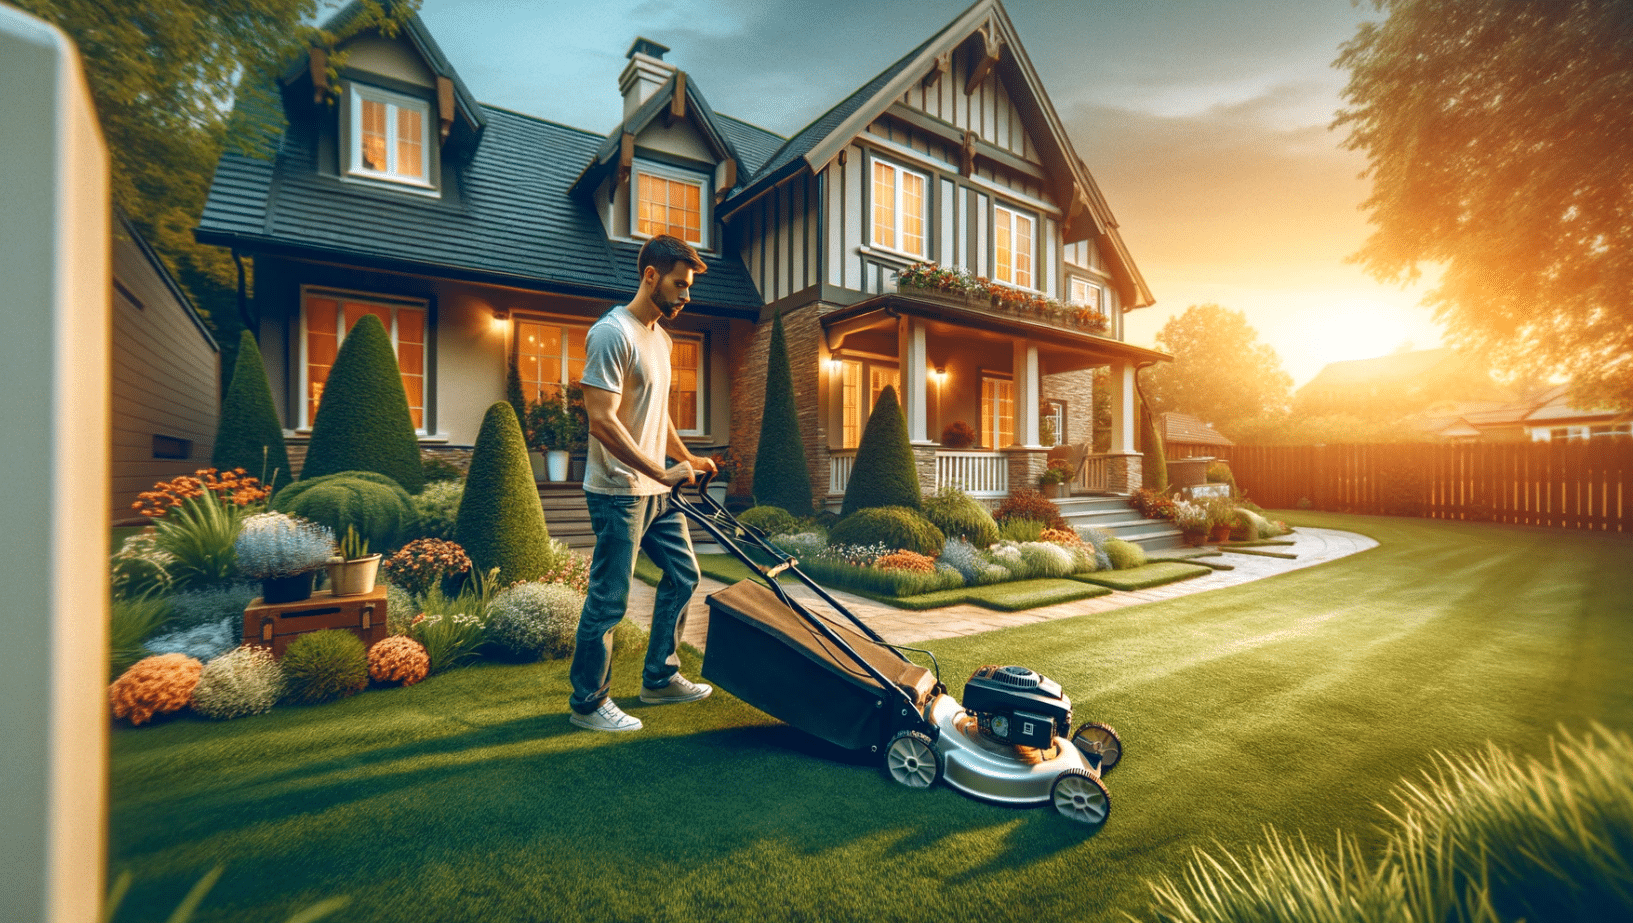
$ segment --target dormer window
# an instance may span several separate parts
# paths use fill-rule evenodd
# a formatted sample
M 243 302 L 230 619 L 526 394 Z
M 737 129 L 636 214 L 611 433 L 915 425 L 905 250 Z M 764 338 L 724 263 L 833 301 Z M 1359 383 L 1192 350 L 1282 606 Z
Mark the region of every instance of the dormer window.
M 429 103 L 421 99 L 353 83 L 349 92 L 350 146 L 348 173 L 353 176 L 431 188 L 430 169 L 432 158 Z
M 632 226 L 636 237 L 645 238 L 668 234 L 701 248 L 709 247 L 707 230 L 711 224 L 709 185 L 708 178 L 678 169 L 643 162 L 635 164 L 632 183 L 634 212 Z

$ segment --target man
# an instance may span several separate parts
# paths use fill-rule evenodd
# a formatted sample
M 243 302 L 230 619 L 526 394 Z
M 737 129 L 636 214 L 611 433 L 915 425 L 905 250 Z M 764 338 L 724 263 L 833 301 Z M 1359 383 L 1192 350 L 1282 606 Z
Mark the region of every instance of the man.
M 691 483 L 698 470 L 715 470 L 713 461 L 691 454 L 680 440 L 668 411 L 671 341 L 658 319 L 673 320 L 687 304 L 694 275 L 707 269 L 693 248 L 677 238 L 663 234 L 648 241 L 638 255 L 639 291 L 627 305 L 611 308 L 587 333 L 585 370 L 581 381 L 591 437 L 584 486 L 595 539 L 587 599 L 581 612 L 571 670 L 571 724 L 600 732 L 640 730 L 643 722 L 623 712 L 609 697 L 613 630 L 625 613 L 637 549 L 643 549 L 664 574 L 657 591 L 639 699 L 648 705 L 700 701 L 713 691 L 680 675 L 677 651 L 689 602 L 700 576 L 684 518 L 670 503 L 670 488 Z M 665 469 L 665 454 L 679 461 Z

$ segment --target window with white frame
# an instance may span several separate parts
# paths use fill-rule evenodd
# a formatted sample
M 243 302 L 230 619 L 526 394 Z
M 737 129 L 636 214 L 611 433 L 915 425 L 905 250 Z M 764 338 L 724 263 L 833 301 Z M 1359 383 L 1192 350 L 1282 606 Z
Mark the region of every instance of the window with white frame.
M 427 432 L 426 410 L 426 387 L 428 372 L 426 352 L 427 310 L 425 303 L 312 290 L 304 291 L 301 321 L 301 388 L 305 399 L 300 402 L 298 428 L 309 428 L 316 417 L 330 371 L 345 337 L 358 321 L 371 314 L 379 318 L 391 338 L 414 428 L 421 433 Z
M 1086 306 L 1100 311 L 1104 314 L 1103 288 L 1098 284 L 1082 278 L 1072 277 L 1069 284 L 1069 302 L 1074 305 Z
M 368 86 L 352 83 L 349 90 L 350 136 L 348 173 L 357 176 L 430 187 L 431 144 L 429 103 L 424 100 Z
M 588 324 L 552 320 L 518 319 L 515 325 L 515 359 L 525 399 L 531 402 L 558 397 L 567 386 L 580 380 L 585 366 L 585 346 Z
M 1002 205 L 995 205 L 994 210 L 994 279 L 1022 288 L 1035 288 L 1034 258 L 1035 254 L 1035 223 L 1031 216 Z
M 984 446 L 990 449 L 998 449 L 1014 443 L 1014 392 L 1012 379 L 983 376 L 981 390 L 981 435 Z
M 841 429 L 842 433 L 842 447 L 847 448 L 855 448 L 859 445 L 863 415 L 862 375 L 863 363 L 855 360 L 843 360 L 840 364 L 842 417 Z
M 1050 400 L 1046 400 L 1040 406 L 1040 444 L 1050 447 L 1066 443 L 1065 424 L 1065 402 Z
M 710 223 L 708 181 L 702 177 L 676 169 L 670 169 L 644 162 L 636 162 L 632 184 L 632 229 L 634 236 L 644 238 L 667 234 L 699 247 L 708 247 L 707 233 Z
M 873 160 L 871 244 L 921 258 L 926 257 L 926 177 L 882 160 Z
M 670 408 L 671 417 L 678 435 L 700 435 L 704 433 L 703 377 L 702 364 L 705 353 L 703 341 L 699 338 L 678 334 L 672 334 Z

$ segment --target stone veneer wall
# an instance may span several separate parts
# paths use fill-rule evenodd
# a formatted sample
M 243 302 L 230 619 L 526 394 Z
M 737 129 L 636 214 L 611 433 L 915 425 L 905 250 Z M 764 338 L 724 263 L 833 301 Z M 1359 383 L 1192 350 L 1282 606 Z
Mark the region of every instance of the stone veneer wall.
M 1043 375 L 1040 388 L 1042 400 L 1062 400 L 1066 405 L 1066 432 L 1060 441 L 1064 444 L 1073 445 L 1092 442 L 1093 401 L 1093 368 L 1075 371 Z
M 1047 466 L 1047 450 L 1007 449 L 1008 457 L 1007 462 L 1010 491 L 1026 488 L 1039 489 L 1039 479 Z
M 914 457 L 916 473 L 921 493 L 926 495 L 936 493 L 936 453 L 937 447 L 933 445 L 912 445 Z
M 829 459 L 828 436 L 821 409 L 822 368 L 819 360 L 823 334 L 819 318 L 837 308 L 819 301 L 784 313 L 783 320 L 800 431 L 803 435 L 807 468 L 810 473 L 813 499 L 819 501 L 827 495 Z M 731 369 L 731 442 L 749 466 L 753 467 L 764 409 L 766 370 L 772 323 L 769 317 L 739 337 L 734 334 L 727 358 Z M 748 493 L 752 486 L 733 488 L 734 493 Z

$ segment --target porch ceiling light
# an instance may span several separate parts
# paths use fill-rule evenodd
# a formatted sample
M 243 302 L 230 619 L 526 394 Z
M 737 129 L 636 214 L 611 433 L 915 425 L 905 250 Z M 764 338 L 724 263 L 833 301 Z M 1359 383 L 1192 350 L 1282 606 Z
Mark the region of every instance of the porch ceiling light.
M 502 331 L 506 326 L 510 318 L 510 312 L 505 309 L 497 308 L 493 310 L 493 317 L 492 324 L 494 329 Z

